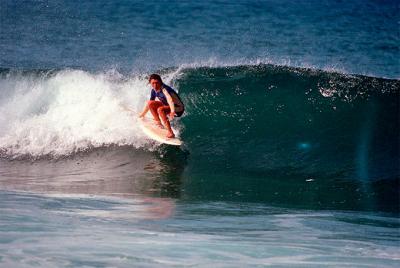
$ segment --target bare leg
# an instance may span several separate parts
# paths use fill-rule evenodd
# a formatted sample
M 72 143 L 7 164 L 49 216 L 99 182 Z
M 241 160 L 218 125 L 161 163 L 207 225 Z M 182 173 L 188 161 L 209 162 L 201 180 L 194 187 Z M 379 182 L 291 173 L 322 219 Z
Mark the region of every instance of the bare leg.
M 159 113 L 157 112 L 158 108 L 162 107 L 163 105 L 163 103 L 159 101 L 154 101 L 150 100 L 148 103 L 148 106 L 151 113 L 154 119 L 157 123 L 159 126 L 163 126 L 161 124 L 161 120 L 159 116 Z
M 169 121 L 167 117 L 167 114 L 170 113 L 170 109 L 169 106 L 162 106 L 158 108 L 157 111 L 162 120 L 168 131 L 168 133 L 167 137 L 170 138 L 174 138 L 175 136 L 175 135 L 172 129 Z

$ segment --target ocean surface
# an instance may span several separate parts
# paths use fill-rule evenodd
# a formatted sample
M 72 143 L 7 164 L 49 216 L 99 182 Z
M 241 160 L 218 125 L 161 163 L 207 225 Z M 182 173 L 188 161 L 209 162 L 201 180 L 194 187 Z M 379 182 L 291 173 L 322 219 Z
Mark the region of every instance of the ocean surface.
M 2 0 L 0 4 L 0 267 L 398 267 L 400 263 L 400 6 L 398 1 L 319 1 L 315 0 L 293 1 L 78 1 L 20 1 Z M 160 73 L 166 83 L 178 91 L 186 107 L 184 117 L 174 120 L 173 126 L 184 144 L 180 147 L 161 145 L 148 139 L 139 128 L 137 117 L 150 93 L 147 77 L 152 72 Z

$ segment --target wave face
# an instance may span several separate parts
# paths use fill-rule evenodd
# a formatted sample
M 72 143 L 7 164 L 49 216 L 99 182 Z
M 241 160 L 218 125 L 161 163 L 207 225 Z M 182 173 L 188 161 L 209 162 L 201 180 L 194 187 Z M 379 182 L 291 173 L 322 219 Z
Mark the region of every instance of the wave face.
M 240 199 L 246 196 L 253 201 L 266 201 L 281 204 L 307 204 L 312 207 L 361 208 L 382 207 L 389 210 L 398 209 L 399 148 L 399 81 L 316 71 L 264 65 L 223 68 L 200 68 L 187 70 L 177 82 L 187 104 L 187 116 L 182 120 L 185 129 L 182 135 L 191 152 L 191 163 L 188 173 L 197 179 L 188 179 L 192 195 L 207 195 L 218 199 L 222 196 Z M 198 182 L 206 179 L 206 184 Z
M 218 67 L 197 67 L 162 70 L 165 82 L 178 89 L 187 109 L 185 115 L 174 124 L 185 144 L 183 150 L 190 153 L 181 176 L 185 184 L 186 195 L 190 198 L 225 199 L 300 204 L 311 206 L 350 208 L 373 208 L 387 210 L 398 210 L 399 150 L 399 81 L 269 65 Z M 123 75 L 115 71 L 94 74 L 79 70 L 37 71 L 18 71 L 2 70 L 0 80 L 0 150 L 3 157 L 9 158 L 34 157 L 59 157 L 100 147 L 119 146 L 164 152 L 172 149 L 151 143 L 140 131 L 133 115 L 140 111 L 149 94 L 147 81 L 143 75 Z
M 193 151 L 214 155 L 213 159 L 220 161 L 221 167 L 228 166 L 234 169 L 258 172 L 283 167 L 315 172 L 356 172 L 360 178 L 366 177 L 381 178 L 391 177 L 397 172 L 396 163 L 399 159 L 399 81 L 356 76 L 345 76 L 339 74 L 261 65 L 227 68 L 204 68 L 188 70 L 178 83 L 180 90 L 184 92 L 189 114 L 184 120 L 186 130 L 183 134 Z

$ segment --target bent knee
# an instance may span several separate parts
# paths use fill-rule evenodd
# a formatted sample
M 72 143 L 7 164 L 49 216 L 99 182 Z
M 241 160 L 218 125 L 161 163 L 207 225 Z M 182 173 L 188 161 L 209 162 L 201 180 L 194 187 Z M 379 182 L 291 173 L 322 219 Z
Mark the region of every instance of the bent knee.
M 157 111 L 159 114 L 161 113 L 164 113 L 164 107 L 159 107 L 158 106 Z
M 148 107 L 151 109 L 158 109 L 158 106 L 159 108 L 162 104 L 160 102 L 153 100 L 149 100 L 148 103 Z
M 149 107 L 152 106 L 154 106 L 156 103 L 157 102 L 153 100 L 149 100 L 147 103 Z

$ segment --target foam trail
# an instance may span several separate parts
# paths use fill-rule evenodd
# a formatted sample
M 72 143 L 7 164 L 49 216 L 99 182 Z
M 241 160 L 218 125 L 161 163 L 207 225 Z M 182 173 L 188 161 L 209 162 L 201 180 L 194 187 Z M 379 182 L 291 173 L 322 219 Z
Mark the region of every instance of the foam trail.
M 67 155 L 90 148 L 111 145 L 129 145 L 138 148 L 149 144 L 136 124 L 135 113 L 141 109 L 148 93 L 145 89 L 149 87 L 145 78 L 138 76 L 125 80 L 117 71 L 95 74 L 77 70 L 64 70 L 53 74 L 29 75 L 11 74 L 1 78 L 0 99 L 0 121 L 1 125 L 0 136 L 0 149 L 3 155 L 17 157 L 23 155 L 36 156 L 50 155 L 54 156 Z M 124 106 L 129 108 L 132 112 L 127 111 Z

